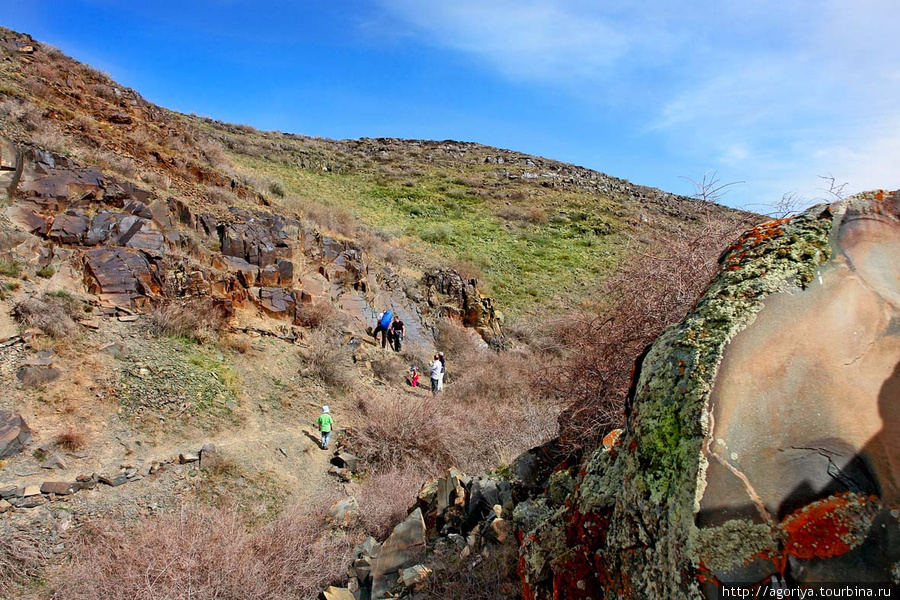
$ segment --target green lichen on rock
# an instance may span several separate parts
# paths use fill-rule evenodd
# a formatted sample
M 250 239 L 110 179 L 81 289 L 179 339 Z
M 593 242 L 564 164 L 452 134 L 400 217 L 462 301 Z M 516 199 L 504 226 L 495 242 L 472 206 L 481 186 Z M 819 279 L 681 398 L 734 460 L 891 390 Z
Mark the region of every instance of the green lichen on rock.
M 552 506 L 556 507 L 564 505 L 567 498 L 575 488 L 575 480 L 567 470 L 562 470 L 556 472 L 551 475 L 549 482 L 546 496 L 548 501 Z
M 704 529 L 694 528 L 690 537 L 690 553 L 702 561 L 707 568 L 717 571 L 727 571 L 751 559 L 754 555 L 775 549 L 779 541 L 774 529 L 770 525 L 755 523 L 741 519 L 734 519 L 726 522 L 719 527 Z

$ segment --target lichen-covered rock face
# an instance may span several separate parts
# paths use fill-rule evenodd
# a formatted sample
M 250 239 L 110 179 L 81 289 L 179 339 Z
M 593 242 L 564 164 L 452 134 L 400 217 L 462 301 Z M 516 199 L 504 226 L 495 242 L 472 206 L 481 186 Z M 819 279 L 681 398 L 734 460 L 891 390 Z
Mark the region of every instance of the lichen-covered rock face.
M 893 580 L 900 571 L 900 486 L 900 231 L 900 194 L 878 192 L 815 208 L 794 218 L 768 222 L 748 232 L 722 256 L 722 270 L 689 316 L 659 337 L 639 368 L 628 410 L 628 428 L 612 446 L 587 459 L 567 504 L 525 537 L 521 570 L 528 598 L 653 597 L 682 598 L 717 597 L 716 586 L 726 583 L 760 581 L 776 573 L 796 582 Z

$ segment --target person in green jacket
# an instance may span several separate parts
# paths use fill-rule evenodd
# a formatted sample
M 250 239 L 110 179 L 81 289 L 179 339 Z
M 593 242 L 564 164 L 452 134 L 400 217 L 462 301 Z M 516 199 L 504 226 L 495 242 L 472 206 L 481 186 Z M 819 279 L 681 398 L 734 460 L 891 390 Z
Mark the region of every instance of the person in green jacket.
M 328 445 L 330 440 L 333 423 L 333 419 L 331 415 L 329 406 L 322 406 L 322 414 L 318 417 L 317 422 L 321 436 L 322 449 L 328 449 Z

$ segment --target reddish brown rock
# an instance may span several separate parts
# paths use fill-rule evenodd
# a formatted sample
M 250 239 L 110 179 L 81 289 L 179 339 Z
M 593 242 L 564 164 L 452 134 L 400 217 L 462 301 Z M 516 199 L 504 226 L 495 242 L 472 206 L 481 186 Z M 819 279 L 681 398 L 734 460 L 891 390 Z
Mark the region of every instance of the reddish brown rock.
M 156 261 L 150 261 L 144 252 L 123 248 L 102 248 L 86 252 L 86 271 L 88 288 L 94 293 L 107 294 L 158 296 L 161 291 L 162 270 Z
M 67 244 L 81 244 L 88 229 L 88 222 L 86 216 L 76 213 L 66 213 L 68 214 L 57 215 L 53 220 L 49 231 L 47 235 L 52 240 L 58 243 Z
M 80 484 L 71 482 L 44 482 L 40 488 L 41 493 L 47 494 L 64 495 L 69 495 L 75 493 L 80 488 Z

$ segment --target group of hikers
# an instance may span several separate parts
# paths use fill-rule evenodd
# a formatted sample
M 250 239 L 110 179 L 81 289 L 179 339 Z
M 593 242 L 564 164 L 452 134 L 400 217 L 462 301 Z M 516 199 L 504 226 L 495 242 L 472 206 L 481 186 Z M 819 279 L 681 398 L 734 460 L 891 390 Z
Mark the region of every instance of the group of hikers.
M 404 323 L 391 310 L 385 310 L 379 315 L 377 324 L 372 333 L 377 343 L 378 333 L 382 333 L 382 348 L 386 348 L 389 344 L 395 352 L 401 352 L 402 344 L 406 332 Z M 433 355 L 433 361 L 429 369 L 431 384 L 431 392 L 433 396 L 443 389 L 446 370 L 446 362 L 443 351 Z M 334 420 L 330 413 L 330 406 L 322 406 L 322 411 L 317 420 L 317 424 L 321 437 L 321 448 L 327 450 L 334 425 Z M 410 376 L 408 380 L 412 387 L 419 387 L 419 380 L 420 376 L 418 368 L 413 365 L 410 369 Z
M 391 310 L 385 310 L 379 316 L 377 324 L 372 334 L 377 343 L 378 334 L 382 332 L 382 349 L 389 345 L 396 352 L 400 352 L 402 348 L 402 342 L 406 332 L 404 323 L 400 320 L 399 316 L 394 315 Z

